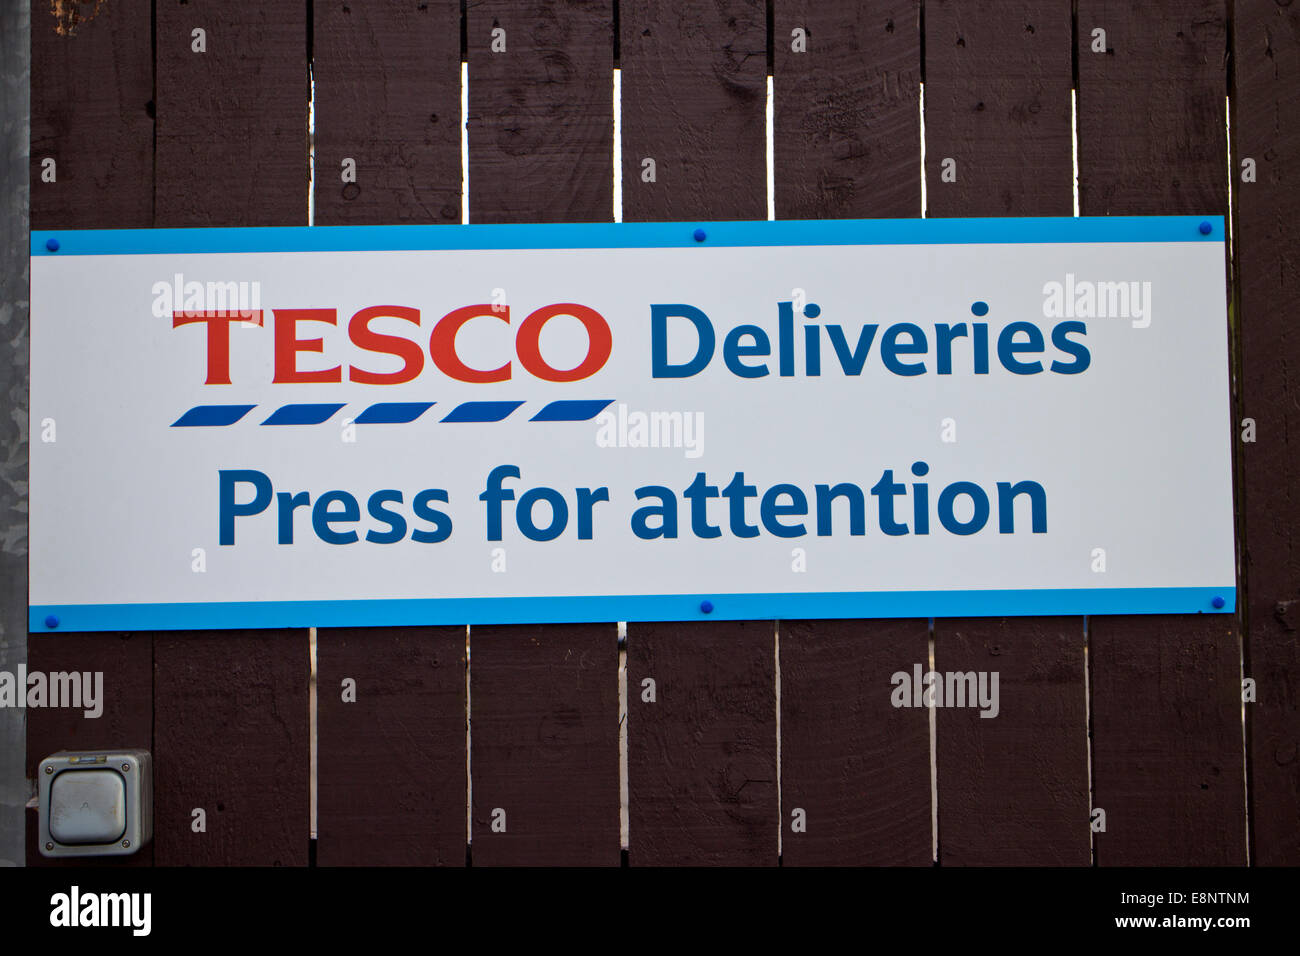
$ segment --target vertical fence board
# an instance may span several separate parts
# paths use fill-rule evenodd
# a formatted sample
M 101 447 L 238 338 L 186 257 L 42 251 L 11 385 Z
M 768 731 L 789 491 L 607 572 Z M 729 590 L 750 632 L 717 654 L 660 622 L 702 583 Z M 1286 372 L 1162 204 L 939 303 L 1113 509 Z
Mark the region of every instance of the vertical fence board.
M 156 0 L 156 71 L 157 93 L 155 226 L 306 225 L 309 180 L 306 4 L 299 0 L 273 0 L 236 6 L 211 0 Z M 195 52 L 200 29 L 206 52 Z
M 1214 615 L 1104 616 L 1090 618 L 1094 803 L 1107 813 L 1107 830 L 1095 836 L 1098 865 L 1239 865 L 1246 861 L 1239 638 L 1232 618 Z M 1227 214 L 1226 136 L 1224 115 L 1226 34 L 1225 5 L 1221 0 L 1166 0 L 1139 6 L 1078 0 L 1078 119 L 1080 204 L 1083 215 Z M 1107 52 L 1092 52 L 1092 30 L 1105 29 Z
M 35 4 L 32 22 L 31 228 L 36 229 L 141 226 L 151 223 L 153 199 L 152 156 L 150 13 L 148 5 L 105 5 L 83 20 L 87 8 L 68 5 L 60 18 L 48 4 Z M 149 634 L 62 634 L 46 632 L 28 635 L 28 672 L 76 671 L 103 674 L 103 715 L 90 719 L 77 709 L 34 708 L 27 710 L 27 776 L 34 781 L 37 761 L 59 750 L 152 746 L 152 640 Z M 67 457 L 68 467 L 83 467 L 78 463 L 75 422 L 60 422 L 59 442 L 42 450 Z M 33 809 L 27 819 L 27 864 L 49 865 L 36 848 L 37 815 Z M 152 843 L 134 855 L 112 861 L 109 865 L 148 865 L 153 859 Z M 55 159 L 55 182 L 42 182 L 42 159 Z M 46 415 L 40 408 L 32 410 L 38 422 Z
M 470 677 L 472 815 L 471 836 L 474 865 L 619 864 L 618 689 L 617 630 L 611 625 L 471 627 Z M 537 0 L 526 5 L 493 3 L 466 8 L 470 86 L 469 147 L 470 218 L 475 224 L 544 221 L 609 221 L 612 217 L 612 9 L 609 3 L 574 5 L 551 0 Z M 503 29 L 506 52 L 492 53 L 493 29 Z M 506 832 L 492 831 L 493 810 L 506 812 Z M 552 147 L 557 135 L 568 137 L 563 148 Z
M 161 633 L 154 634 L 155 858 L 160 865 L 305 865 L 309 856 L 308 634 L 305 629 Z M 158 100 L 155 178 L 155 226 L 306 225 L 308 195 L 307 112 L 308 98 L 306 5 L 289 0 L 235 7 L 206 0 L 158 0 L 156 7 L 156 65 Z M 195 834 L 190 823 L 195 807 L 206 811 L 207 832 Z M 206 52 L 194 52 L 195 29 L 205 30 Z
M 997 716 L 985 718 L 978 707 L 944 707 L 937 711 L 937 747 L 940 859 L 944 865 L 1086 865 L 1090 862 L 1087 713 L 1082 619 L 1075 617 L 992 619 L 940 619 L 935 622 L 935 669 L 941 672 L 994 672 L 998 673 Z
M 159 866 L 196 865 L 262 866 L 307 865 L 309 844 L 309 761 L 308 708 L 309 654 L 305 631 L 231 630 L 154 634 L 155 799 L 154 803 L 155 859 Z M 193 832 L 193 811 L 200 807 L 206 814 L 206 832 Z
M 1300 689 L 1300 543 L 1292 488 L 1300 469 L 1300 385 L 1293 370 L 1300 365 L 1300 335 L 1293 329 L 1300 307 L 1300 190 L 1296 173 L 1300 163 L 1300 7 L 1251 2 L 1235 4 L 1233 16 L 1234 87 L 1232 100 L 1234 233 L 1240 292 L 1241 415 L 1256 422 L 1256 440 L 1239 444 L 1243 475 L 1244 575 L 1247 594 L 1247 675 L 1257 682 L 1257 701 L 1247 706 L 1250 753 L 1250 798 L 1253 843 L 1251 858 L 1257 865 L 1300 865 Z M 1254 182 L 1242 181 L 1245 160 L 1255 163 Z
M 695 622 L 628 625 L 628 705 L 629 862 L 636 865 L 683 863 L 774 864 L 777 860 L 778 798 L 776 768 L 774 622 Z M 634 0 L 620 4 L 620 60 L 622 80 L 623 215 L 625 220 L 765 219 L 766 8 L 754 0 L 672 3 L 661 0 Z M 658 700 L 653 705 L 640 701 L 641 681 L 649 676 L 658 682 Z
M 921 619 L 882 621 L 780 621 L 782 864 L 787 865 L 929 865 L 932 859 L 931 804 L 928 712 L 922 708 L 893 708 L 891 674 L 902 670 L 911 675 L 914 662 L 924 666 L 928 656 L 928 621 Z M 803 810 L 807 830 L 795 833 L 792 824 L 795 811 Z
M 475 223 L 607 221 L 612 218 L 613 186 L 613 13 L 611 0 L 577 4 L 551 0 L 484 0 L 467 6 L 469 90 L 468 133 L 471 156 L 470 205 Z
M 925 115 L 928 216 L 1070 215 L 1072 211 L 1072 140 L 1070 124 L 1071 58 L 1071 13 L 1069 0 L 981 0 L 977 3 L 931 0 L 925 7 L 926 55 Z M 944 162 L 955 160 L 956 181 L 944 182 Z
M 315 224 L 328 225 L 415 223 L 457 223 L 461 222 L 460 93 L 460 6 L 458 0 L 386 0 L 362 3 L 355 0 L 318 0 L 313 5 L 313 43 L 312 64 L 315 128 Z M 350 159 L 355 163 L 355 179 L 345 179 L 344 162 Z
M 114 633 L 80 633 L 72 634 L 31 634 L 28 645 L 28 673 L 103 671 L 102 715 L 87 719 L 80 708 L 35 708 L 28 711 L 28 773 L 34 780 L 37 761 L 59 750 L 85 750 L 140 747 L 148 748 L 152 738 L 152 643 L 148 634 Z
M 1086 692 L 1083 618 L 1015 618 L 998 620 L 935 620 L 935 669 L 941 672 L 998 671 L 1001 711 L 996 718 L 981 718 L 978 709 L 941 708 L 936 715 L 940 862 L 952 865 L 1089 864 Z M 939 1 L 926 3 L 926 115 L 928 212 L 936 216 L 1068 215 L 1072 212 L 1071 55 L 1071 7 L 1067 0 L 1047 4 L 1013 0 L 984 0 L 976 5 Z M 955 160 L 956 181 L 943 181 L 945 159 Z M 995 310 L 994 290 L 972 290 L 972 300 L 987 297 Z
M 578 625 L 480 626 L 471 627 L 472 831 L 474 865 L 618 865 L 620 860 L 619 828 L 618 675 L 617 627 L 611 623 Z
M 765 105 L 767 66 L 766 11 L 763 0 L 623 0 L 620 5 L 623 220 L 765 219 Z
M 931 862 L 931 809 L 928 717 L 924 710 L 892 708 L 890 674 L 927 659 L 927 620 L 894 621 L 784 621 L 779 624 L 782 844 L 783 865 L 925 865 Z M 774 4 L 774 206 L 778 218 L 920 216 L 919 3 L 914 0 L 838 0 L 832 3 L 780 0 Z M 806 831 L 794 832 L 792 815 L 799 809 L 806 815 Z M 796 52 L 796 29 L 805 31 L 806 51 Z
M 44 707 L 28 709 L 26 777 L 36 782 L 41 759 L 61 750 L 89 750 L 152 747 L 153 704 L 152 641 L 148 634 L 77 633 L 73 634 L 32 634 L 28 641 L 28 673 L 78 672 L 103 675 L 99 701 L 103 712 L 97 717 L 85 717 L 85 709 Z M 27 822 L 27 865 L 86 864 L 83 860 L 49 860 L 39 855 L 37 813 L 31 808 Z M 93 861 L 110 866 L 150 865 L 155 855 L 152 842 L 131 856 Z
M 56 4 L 35 0 L 32 11 L 31 166 L 31 220 L 33 229 L 69 228 L 144 227 L 151 225 L 153 197 L 153 71 L 150 5 L 146 3 Z M 52 171 L 44 164 L 48 158 L 55 162 Z
M 1080 207 L 1083 215 L 1154 215 L 1226 213 L 1225 57 L 1226 47 L 1225 0 L 1159 0 L 1138 4 L 1101 0 L 1077 0 L 1078 142 Z M 1104 29 L 1106 52 L 1093 52 L 1093 30 Z
M 777 861 L 778 792 L 775 747 L 776 732 L 774 631 L 772 622 L 668 623 L 629 624 L 627 644 L 629 828 L 629 862 L 633 865 L 775 865 Z M 646 702 L 647 680 L 654 681 L 654 702 Z
M 463 627 L 372 629 L 323 629 L 318 632 L 317 860 L 320 865 L 464 865 L 467 835 L 465 631 Z M 454 1 L 387 0 L 380 5 L 337 1 L 314 3 L 313 64 L 315 108 L 316 222 L 323 224 L 384 224 L 461 221 L 460 96 L 460 5 Z M 344 703 L 340 683 L 347 677 L 356 682 L 356 702 Z M 342 183 L 342 161 L 356 160 L 357 182 Z
M 318 760 L 317 860 L 320 865 L 464 865 L 467 839 L 466 704 L 466 629 L 462 626 L 424 628 L 320 629 L 317 640 Z M 346 678 L 355 682 L 355 701 L 344 702 L 342 684 Z
M 1106 810 L 1106 831 L 1095 835 L 1098 865 L 1186 866 L 1246 864 L 1239 646 L 1232 619 L 1223 615 L 1191 616 L 1090 617 L 1090 653 L 1093 713 L 1093 775 L 1096 806 Z
M 776 0 L 774 5 L 773 130 L 775 209 L 777 218 L 832 218 L 915 217 L 920 215 L 920 129 L 918 105 L 920 74 L 919 0 Z M 805 31 L 806 52 L 795 52 L 796 30 Z

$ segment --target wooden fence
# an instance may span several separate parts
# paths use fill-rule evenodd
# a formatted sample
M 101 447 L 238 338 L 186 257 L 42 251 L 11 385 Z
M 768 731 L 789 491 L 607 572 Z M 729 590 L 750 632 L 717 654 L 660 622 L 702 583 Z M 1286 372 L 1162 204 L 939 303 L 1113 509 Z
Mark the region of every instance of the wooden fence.
M 55 749 L 145 744 L 155 755 L 155 840 L 138 855 L 112 864 L 708 864 L 1075 865 L 1300 863 L 1300 491 L 1300 3 L 1281 0 L 531 0 L 31 0 L 31 228 L 405 223 L 460 223 L 465 172 L 470 223 L 609 221 L 615 213 L 614 148 L 621 147 L 621 215 L 627 221 L 767 218 L 767 90 L 773 80 L 773 203 L 778 218 L 1230 213 L 1235 422 L 1254 421 L 1254 442 L 1236 440 L 1239 615 L 629 624 L 626 635 L 627 722 L 621 727 L 618 625 L 321 629 L 317 635 L 317 837 L 311 835 L 310 642 L 307 630 L 29 635 L 30 669 L 104 671 L 106 707 L 98 721 L 62 710 L 28 711 L 27 768 Z M 937 670 L 998 670 L 1002 713 L 990 721 L 967 709 L 893 709 L 888 675 L 932 658 Z M 461 162 L 462 66 L 468 63 L 468 167 Z M 34 847 L 35 811 L 29 811 L 28 863 L 45 863 Z M 357 183 L 340 182 L 342 159 L 356 159 Z M 656 679 L 657 702 L 640 700 L 644 677 Z M 341 701 L 343 678 L 356 680 L 356 703 Z M 1257 700 L 1243 705 L 1243 676 L 1255 681 Z M 506 833 L 491 828 L 495 808 L 509 815 Z M 616 145 L 614 71 L 621 81 Z

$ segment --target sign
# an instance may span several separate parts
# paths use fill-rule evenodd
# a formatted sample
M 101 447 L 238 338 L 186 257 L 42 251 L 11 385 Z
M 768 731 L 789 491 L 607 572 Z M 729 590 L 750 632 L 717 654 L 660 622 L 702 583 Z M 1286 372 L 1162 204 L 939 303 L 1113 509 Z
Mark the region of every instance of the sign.
M 511 226 L 299 228 L 38 232 L 31 237 L 31 628 L 74 630 L 463 623 L 1233 611 L 1235 602 L 1227 327 L 1222 218 L 1166 217 Z

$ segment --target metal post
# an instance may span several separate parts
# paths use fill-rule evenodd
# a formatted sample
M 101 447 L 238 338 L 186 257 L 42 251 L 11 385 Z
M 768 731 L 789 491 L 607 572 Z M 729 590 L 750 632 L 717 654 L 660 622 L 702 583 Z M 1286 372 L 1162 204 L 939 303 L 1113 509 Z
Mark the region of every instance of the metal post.
M 0 4 L 0 222 L 4 223 L 0 235 L 0 670 L 14 673 L 26 660 L 27 620 L 27 522 L 29 363 L 28 356 L 29 178 L 30 0 L 10 0 Z M 29 787 L 25 775 L 25 710 L 7 707 L 0 709 L 0 866 L 24 864 L 24 817 Z

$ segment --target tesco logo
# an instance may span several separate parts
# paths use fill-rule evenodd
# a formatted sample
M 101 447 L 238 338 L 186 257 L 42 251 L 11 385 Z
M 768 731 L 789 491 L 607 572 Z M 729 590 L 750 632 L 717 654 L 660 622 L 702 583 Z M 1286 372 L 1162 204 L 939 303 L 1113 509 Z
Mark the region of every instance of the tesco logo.
M 445 376 L 464 383 L 497 383 L 511 380 L 516 362 L 529 374 L 544 381 L 566 383 L 587 379 L 602 369 L 612 353 L 612 334 L 605 317 L 590 307 L 574 303 L 554 303 L 533 310 L 518 326 L 514 341 L 514 357 L 493 368 L 471 367 L 457 351 L 457 334 L 470 322 L 488 320 L 511 322 L 509 305 L 476 304 L 453 309 L 433 324 L 426 346 L 422 340 L 373 330 L 370 323 L 381 318 L 394 318 L 411 323 L 413 337 L 422 325 L 418 308 L 381 304 L 360 309 L 347 322 L 347 336 L 352 346 L 364 352 L 397 357 L 403 366 L 392 372 L 373 372 L 360 363 L 347 365 L 347 381 L 365 384 L 396 385 L 410 382 L 423 373 L 428 359 Z M 325 353 L 324 338 L 311 336 L 313 324 L 339 326 L 336 308 L 271 309 L 274 341 L 274 384 L 342 383 L 345 369 L 341 364 L 328 368 L 300 368 L 301 353 Z M 205 385 L 230 385 L 230 329 L 235 322 L 264 326 L 264 311 L 209 310 L 173 312 L 173 328 L 191 325 L 206 326 L 207 370 Z M 546 324 L 560 315 L 576 318 L 586 330 L 587 353 L 575 367 L 565 369 L 552 366 L 541 354 L 540 339 Z

